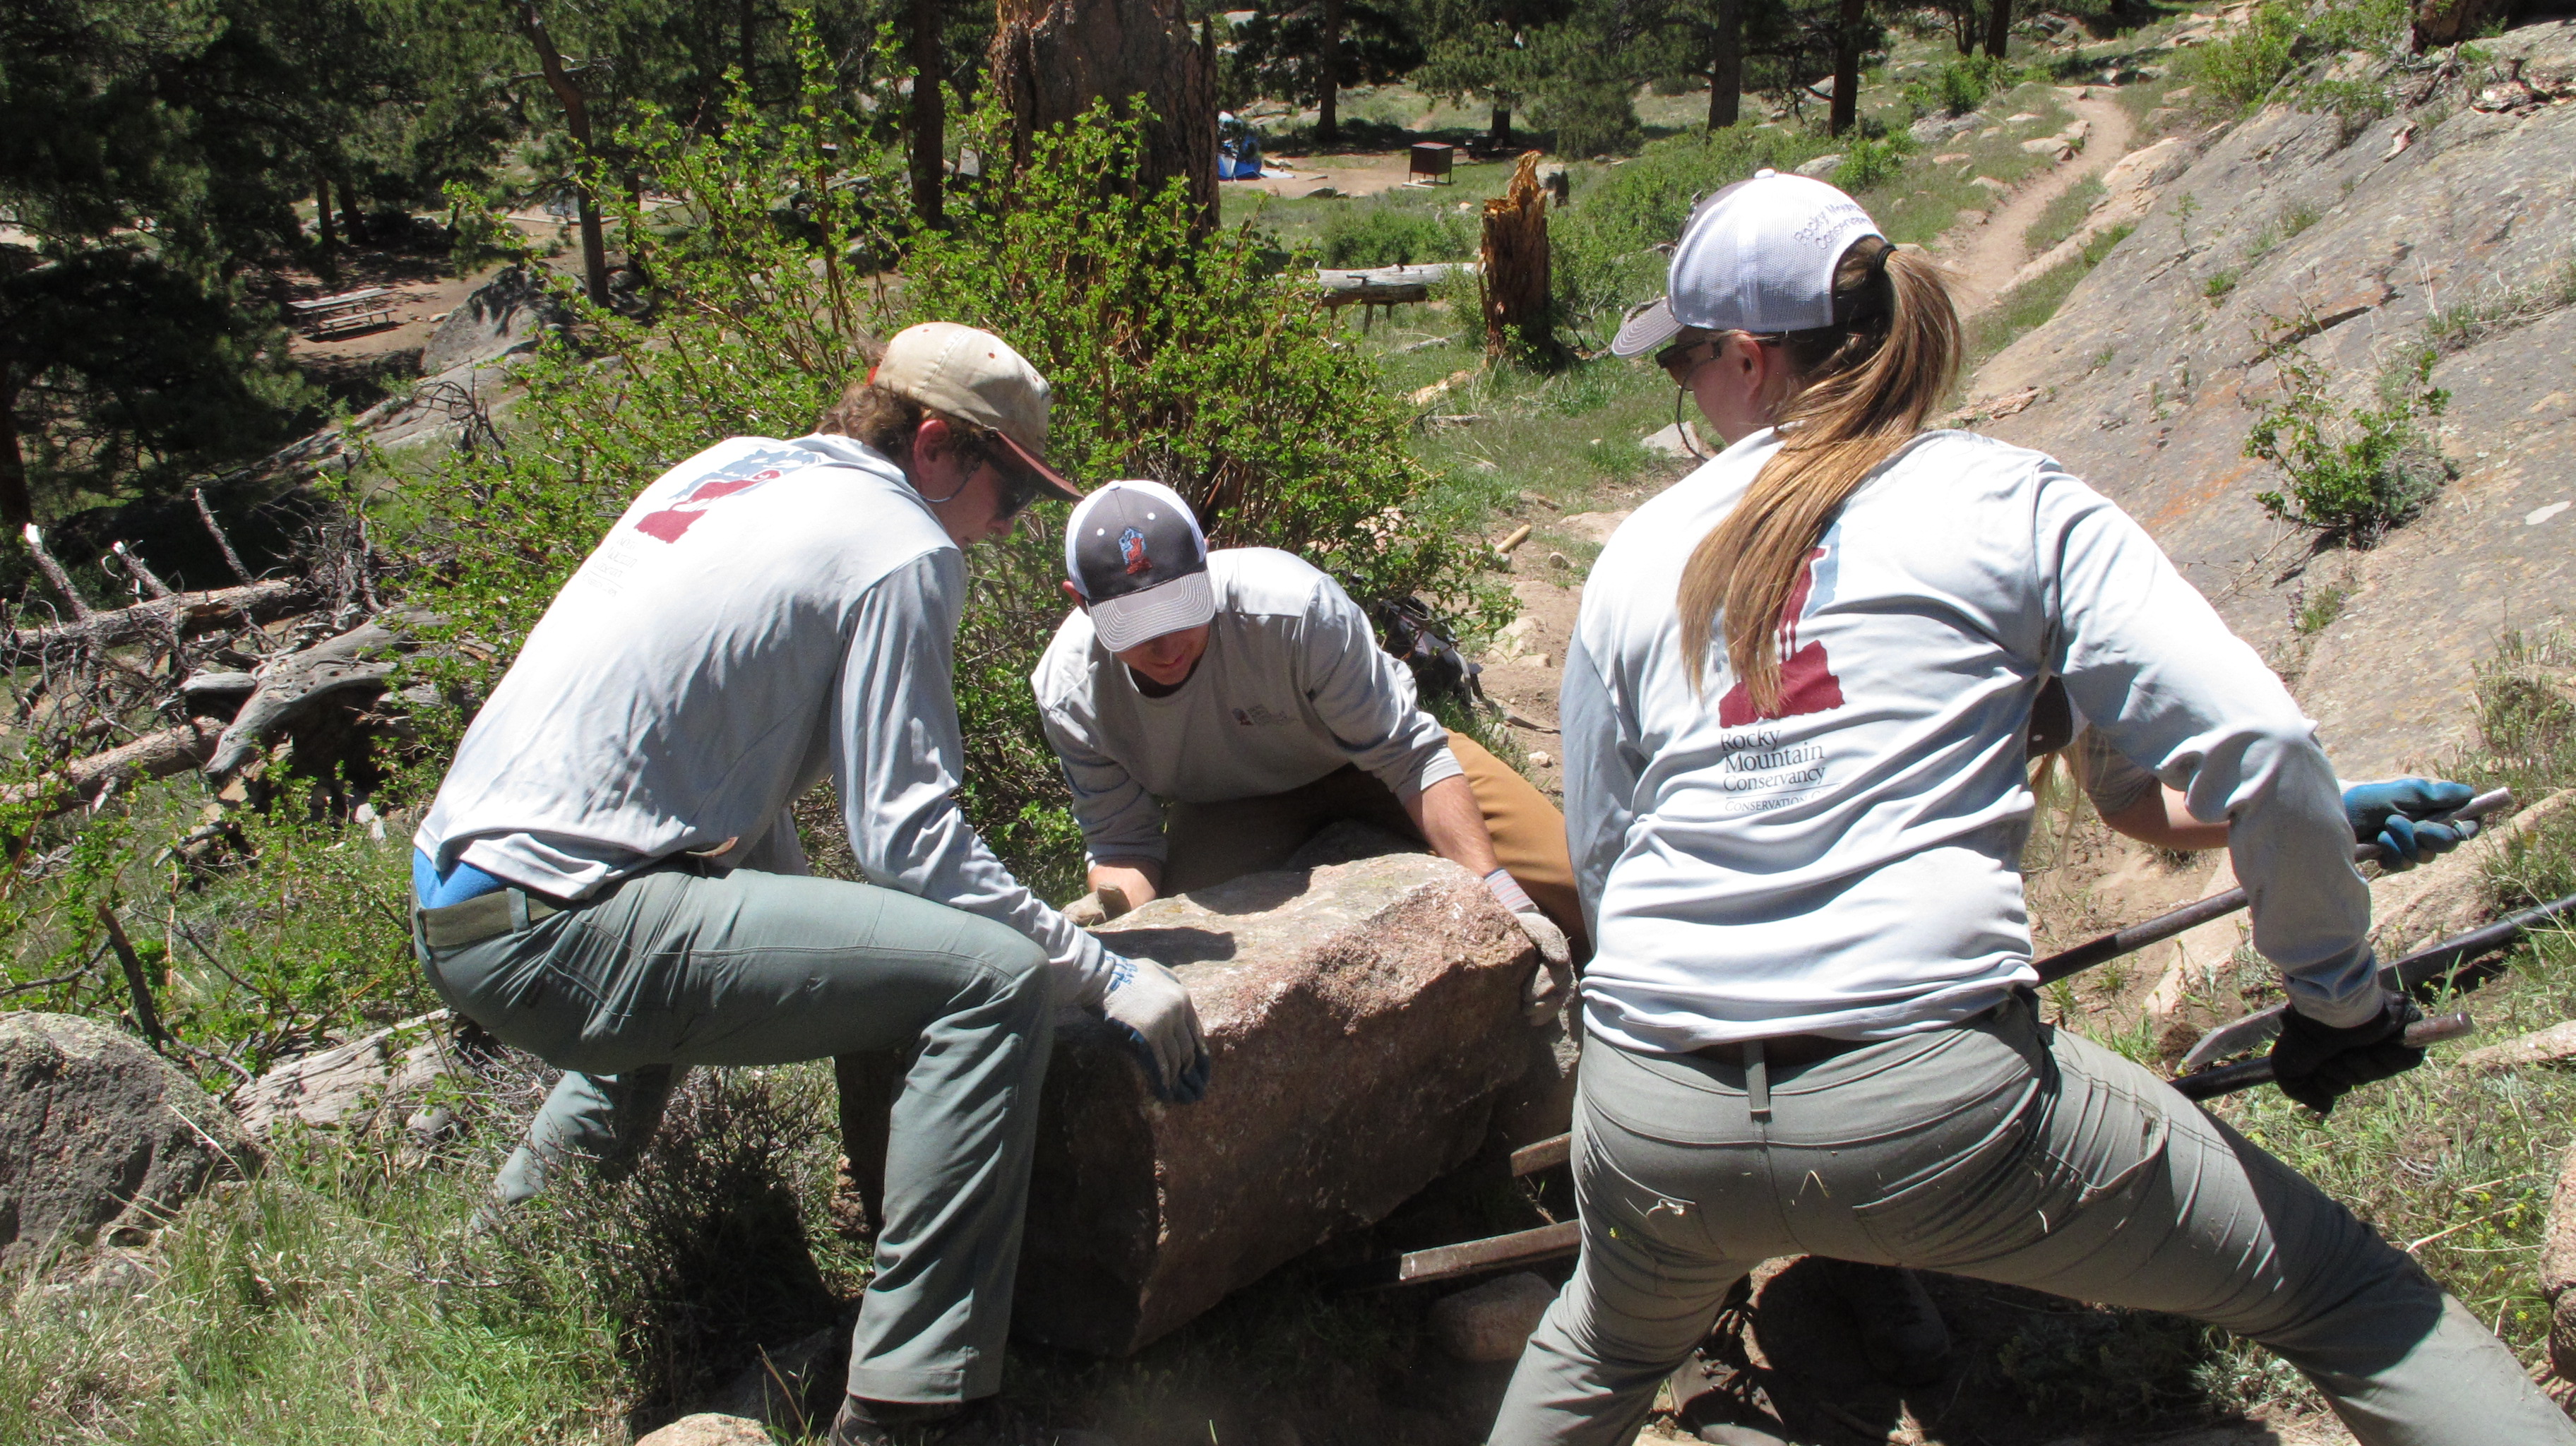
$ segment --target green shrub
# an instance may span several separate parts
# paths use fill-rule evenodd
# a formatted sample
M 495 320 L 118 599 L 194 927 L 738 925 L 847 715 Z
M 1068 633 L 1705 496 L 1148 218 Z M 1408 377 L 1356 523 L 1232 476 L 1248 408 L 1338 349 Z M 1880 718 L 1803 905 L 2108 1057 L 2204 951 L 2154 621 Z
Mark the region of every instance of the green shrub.
M 1652 143 L 1635 159 L 1606 174 L 1587 189 L 1578 204 L 1551 218 L 1552 283 L 1560 326 L 1597 348 L 1615 328 L 1622 309 L 1662 293 L 1668 258 L 1652 248 L 1676 241 L 1695 201 L 1766 166 L 1786 171 L 1830 148 L 1826 138 L 1785 129 L 1760 129 L 1742 125 L 1711 132 L 1699 132 Z
M 1902 170 L 1905 156 L 1915 148 L 1902 131 L 1881 139 L 1862 139 L 1851 144 L 1831 178 L 1833 184 L 1848 193 L 1865 191 L 1895 177 Z
M 2191 50 L 2176 66 L 2202 94 L 2241 111 L 2265 100 L 2294 67 L 2302 33 L 2301 12 L 2282 0 L 2270 0 L 2259 6 L 2238 30 Z
M 1480 239 L 1474 220 L 1452 208 L 1356 201 L 1326 224 L 1320 239 L 1316 263 L 1330 268 L 1366 268 L 1465 259 L 1476 255 Z
M 2285 397 L 2258 403 L 2258 416 L 2244 446 L 2244 455 L 2279 467 L 2289 478 L 2287 490 L 2258 493 L 2256 500 L 2272 515 L 2364 548 L 2420 511 L 2449 474 L 2422 423 L 2441 416 L 2450 395 L 2429 382 L 2438 353 L 2428 344 L 2389 367 L 2380 380 L 2376 405 L 2344 410 L 2331 397 L 2329 375 L 2323 365 L 2296 347 L 2274 355 Z
M 1933 76 L 1906 83 L 1901 95 L 1919 113 L 1963 114 L 1976 108 L 1997 91 L 2010 89 L 2016 82 L 2017 68 L 2004 59 L 1981 55 L 1946 61 Z
M 1625 77 L 1588 82 L 1580 77 L 1569 77 L 1540 90 L 1531 111 L 1531 125 L 1551 133 L 1554 153 L 1567 156 L 1591 156 L 1624 153 L 1634 148 L 1642 135 Z

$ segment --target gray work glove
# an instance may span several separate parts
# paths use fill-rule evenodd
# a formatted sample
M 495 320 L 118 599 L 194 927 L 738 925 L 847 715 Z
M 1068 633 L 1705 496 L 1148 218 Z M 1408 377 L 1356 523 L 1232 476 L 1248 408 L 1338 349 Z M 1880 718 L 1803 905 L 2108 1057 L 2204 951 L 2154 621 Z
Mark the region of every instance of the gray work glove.
M 1548 919 L 1507 871 L 1498 867 L 1483 877 L 1488 888 L 1511 913 L 1540 954 L 1540 963 L 1525 987 L 1525 1016 L 1532 1025 L 1543 1024 L 1562 1009 L 1574 983 L 1570 946 L 1565 934 L 1553 921 Z
M 1109 887 L 1094 890 L 1069 904 L 1061 911 L 1066 919 L 1078 927 L 1093 928 L 1121 917 L 1132 910 L 1126 894 L 1118 888 Z
M 1145 1072 L 1149 1085 L 1158 1097 L 1170 1103 L 1192 1103 L 1202 1098 L 1208 1085 L 1211 1065 L 1201 1026 L 1185 987 L 1169 969 L 1151 960 L 1114 956 L 1110 956 L 1110 983 L 1102 1004 L 1105 1020 L 1119 1032 Z
M 1533 1025 L 1543 1024 L 1563 1010 L 1573 988 L 1573 972 L 1569 942 L 1560 927 L 1536 910 L 1513 916 L 1538 950 L 1541 960 L 1525 987 L 1525 1018 Z

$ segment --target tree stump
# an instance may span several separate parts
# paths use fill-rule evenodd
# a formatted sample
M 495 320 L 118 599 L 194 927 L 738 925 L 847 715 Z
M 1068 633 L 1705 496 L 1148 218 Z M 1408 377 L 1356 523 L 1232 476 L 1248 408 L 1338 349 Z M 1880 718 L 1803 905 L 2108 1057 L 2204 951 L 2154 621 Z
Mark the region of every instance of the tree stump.
M 1500 356 L 1516 344 L 1539 356 L 1554 349 L 1550 320 L 1550 264 L 1545 211 L 1545 193 L 1536 176 L 1541 152 L 1524 151 L 1505 195 L 1485 202 L 1482 218 L 1482 296 L 1488 355 Z
M 1134 182 L 1149 194 L 1176 177 L 1185 181 L 1203 233 L 1217 221 L 1216 108 L 1210 67 L 1173 0 L 998 0 L 997 30 L 989 52 L 990 80 L 1011 115 L 1010 158 L 1013 171 L 1027 166 L 1034 136 L 1048 127 L 1069 123 L 1105 96 L 1122 115 L 1141 106 L 1152 115 L 1143 137 L 1142 166 Z

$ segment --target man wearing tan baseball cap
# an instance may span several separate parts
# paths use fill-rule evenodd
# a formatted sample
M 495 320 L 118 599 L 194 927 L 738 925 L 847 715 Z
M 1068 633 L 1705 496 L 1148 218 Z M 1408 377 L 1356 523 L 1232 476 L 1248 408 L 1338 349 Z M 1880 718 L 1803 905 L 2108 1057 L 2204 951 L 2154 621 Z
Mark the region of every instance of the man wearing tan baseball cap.
M 1185 1103 L 1206 1090 L 1208 1057 L 1186 990 L 1157 963 L 1115 955 L 1023 887 L 981 841 L 956 804 L 963 752 L 952 687 L 952 646 L 967 588 L 962 549 L 1005 534 L 1031 500 L 1081 495 L 1045 463 L 1050 390 L 1029 362 L 989 332 L 935 322 L 904 330 L 806 438 L 721 441 L 648 485 L 556 597 L 467 733 L 414 843 L 415 945 L 431 983 L 454 1010 L 566 1072 L 495 1184 L 501 1206 L 527 1199 L 567 1160 L 630 1158 L 650 1137 L 669 1091 L 689 1065 L 767 1065 L 862 1053 L 900 1056 L 873 1277 L 856 1324 L 847 1403 L 831 1439 L 865 1444 L 997 1392 L 1039 1099 L 1058 1006 L 1088 1008 L 1119 1029 L 1160 1096 Z M 834 780 L 864 884 L 809 877 L 790 807 L 825 776 Z

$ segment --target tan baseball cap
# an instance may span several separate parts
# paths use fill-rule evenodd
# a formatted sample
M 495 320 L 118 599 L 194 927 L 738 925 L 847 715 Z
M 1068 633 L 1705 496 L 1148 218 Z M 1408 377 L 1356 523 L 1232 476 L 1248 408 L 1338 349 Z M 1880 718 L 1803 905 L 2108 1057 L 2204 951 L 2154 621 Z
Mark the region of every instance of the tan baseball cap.
M 993 334 L 957 323 L 929 322 L 907 328 L 890 339 L 868 382 L 942 413 L 995 430 L 1018 457 L 1057 496 L 1073 502 L 1085 494 L 1042 461 L 1048 434 L 1051 394 L 1049 384 L 1023 356 Z

